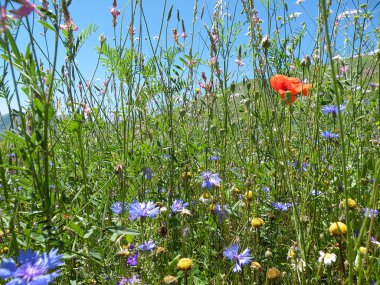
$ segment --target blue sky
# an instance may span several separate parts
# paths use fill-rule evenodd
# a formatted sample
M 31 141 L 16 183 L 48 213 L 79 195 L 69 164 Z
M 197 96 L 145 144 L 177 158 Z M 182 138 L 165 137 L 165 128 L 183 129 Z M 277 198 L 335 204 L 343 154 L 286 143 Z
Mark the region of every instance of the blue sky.
M 99 43 L 98 39 L 101 34 L 104 34 L 109 42 L 113 39 L 112 17 L 109 10 L 112 6 L 113 0 L 73 0 L 69 9 L 73 20 L 79 28 L 79 32 L 87 27 L 91 24 L 95 24 L 99 28 L 84 44 L 76 59 L 82 72 L 86 78 L 90 78 L 96 65 L 97 54 L 95 48 Z M 296 5 L 295 0 L 290 1 L 286 1 L 288 6 L 288 13 L 298 12 L 302 14 L 292 23 L 292 28 L 301 27 L 301 23 L 305 22 L 307 26 L 308 35 L 302 44 L 301 56 L 305 55 L 310 53 L 314 45 L 314 40 L 316 25 L 315 21 L 318 11 L 317 0 L 306 0 L 300 5 Z M 171 37 L 171 30 L 176 27 L 180 34 L 182 30 L 181 24 L 177 22 L 177 10 L 179 10 L 180 19 L 184 21 L 187 33 L 190 34 L 194 5 L 194 0 L 167 0 L 166 8 L 165 23 L 169 8 L 173 4 L 173 10 L 171 19 L 168 25 L 169 37 Z M 195 27 L 195 46 L 204 58 L 208 55 L 207 47 L 202 40 L 204 36 L 204 24 L 210 25 L 210 18 L 216 1 L 206 0 L 198 0 L 198 17 L 204 5 L 204 15 L 203 19 L 197 19 Z M 164 8 L 164 0 L 143 0 L 143 8 L 147 19 L 151 37 L 158 35 L 162 15 Z M 121 10 L 122 14 L 118 19 L 118 23 L 116 31 L 119 32 L 121 26 L 125 32 L 130 22 L 130 1 L 124 0 L 119 0 L 117 8 Z M 266 11 L 262 3 L 267 1 L 255 1 L 257 6 L 258 15 L 263 22 L 264 34 L 269 34 L 264 28 L 267 26 Z M 248 43 L 248 38 L 245 34 L 247 31 L 247 26 L 243 26 L 242 30 L 237 38 L 237 42 L 236 47 L 240 44 Z M 377 1 L 370 0 L 371 5 L 375 10 L 373 22 L 374 27 L 379 25 L 379 7 L 375 5 Z M 37 33 L 41 31 L 37 22 L 38 16 L 35 14 L 29 16 L 29 20 L 36 24 L 36 39 L 42 42 L 43 37 Z M 18 42 L 21 50 L 23 51 L 29 39 L 26 34 L 19 37 Z M 245 17 L 241 12 L 242 8 L 238 0 L 237 13 L 237 20 L 244 22 Z M 59 66 L 63 63 L 65 56 L 65 49 L 61 46 L 59 50 Z M 340 6 L 339 12 L 356 8 L 351 1 L 346 1 L 350 3 L 346 6 Z M 8 113 L 4 100 L 0 98 L 0 113 Z M 105 70 L 100 69 L 94 77 L 104 80 L 106 74 Z M 339 37 L 338 48 L 343 48 L 343 37 Z M 338 1 L 334 0 L 332 10 L 338 10 Z M 142 29 L 142 39 L 147 43 L 145 39 L 147 36 L 145 29 Z M 229 3 L 229 5 L 234 5 L 236 1 L 223 1 Z M 249 68 L 244 71 L 249 78 Z M 136 36 L 140 31 L 138 26 Z M 15 102 L 13 102 L 12 107 L 16 107 Z M 25 101 L 25 95 L 21 98 Z M 149 53 L 148 49 L 143 52 Z M 281 1 L 274 1 L 278 3 Z

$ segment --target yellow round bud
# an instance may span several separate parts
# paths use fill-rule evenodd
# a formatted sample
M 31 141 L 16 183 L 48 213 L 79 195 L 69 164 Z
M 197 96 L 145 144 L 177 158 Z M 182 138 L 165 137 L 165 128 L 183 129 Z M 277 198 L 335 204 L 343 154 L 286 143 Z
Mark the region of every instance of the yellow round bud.
M 335 222 L 330 225 L 329 230 L 330 234 L 334 236 L 338 236 L 343 235 L 347 233 L 347 227 L 344 223 L 340 222 Z
M 350 210 L 351 209 L 355 209 L 357 206 L 357 202 L 354 200 L 350 198 L 347 199 L 347 204 Z M 346 204 L 346 200 L 342 200 L 341 203 L 342 206 L 345 206 Z
M 262 218 L 257 217 L 253 217 L 251 223 L 252 227 L 257 228 L 261 228 L 265 223 Z
M 192 260 L 189 258 L 183 258 L 179 260 L 177 264 L 177 268 L 180 270 L 184 270 L 183 271 L 191 269 L 193 264 Z

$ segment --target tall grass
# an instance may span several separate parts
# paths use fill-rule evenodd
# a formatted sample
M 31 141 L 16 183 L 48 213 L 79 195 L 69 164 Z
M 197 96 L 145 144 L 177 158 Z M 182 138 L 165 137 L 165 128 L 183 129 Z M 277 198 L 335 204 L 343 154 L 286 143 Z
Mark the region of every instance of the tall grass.
M 20 249 L 30 248 L 42 252 L 57 248 L 65 260 L 56 284 L 117 284 L 124 278 L 138 277 L 142 284 L 161 284 L 168 275 L 174 276 L 176 284 L 379 284 L 379 244 L 380 234 L 378 210 L 380 173 L 379 147 L 380 99 L 378 4 L 370 1 L 363 3 L 319 1 L 316 29 L 301 22 L 284 1 L 217 1 L 213 7 L 195 0 L 192 22 L 186 23 L 178 9 L 165 0 L 157 39 L 152 35 L 145 2 L 132 0 L 125 4 L 113 2 L 113 34 L 101 36 L 97 48 L 96 68 L 91 78 L 85 78 L 76 60 L 84 42 L 96 32 L 95 25 L 75 31 L 71 18 L 71 1 L 51 2 L 49 9 L 37 8 L 40 13 L 8 21 L 8 28 L 1 33 L 0 43 L 2 63 L 1 94 L 13 119 L 11 128 L 3 132 L 0 143 L 1 237 L 1 253 L 4 258 L 17 256 Z M 313 85 L 308 96 L 297 95 L 295 104 L 288 104 L 271 87 L 269 79 L 278 73 L 293 77 Z M 133 219 L 133 204 L 137 202 L 154 202 L 160 214 Z M 237 273 L 234 266 L 240 255 L 229 259 L 227 249 L 239 243 L 239 253 L 249 248 L 250 262 Z M 157 246 L 149 252 L 137 248 L 151 240 Z M 180 258 L 190 258 L 193 263 L 190 269 L 181 268 Z M 298 0 L 303 16 L 314 13 Z M 18 5 L 15 0 L 4 3 L 9 11 Z M 338 221 L 347 225 L 347 233 L 343 228 L 331 229 Z M 67 51 L 64 61 L 58 57 L 60 47 Z M 36 34 L 39 30 L 43 31 L 44 44 Z M 24 46 L 21 36 L 27 36 L 29 44 Z M 99 81 L 93 79 L 104 72 L 105 78 Z M 137 265 L 130 263 L 138 251 Z M 206 172 L 210 172 L 211 180 L 204 182 Z M 329 266 L 328 256 L 336 256 Z M 343 38 L 345 43 L 341 49 L 339 43 Z M 182 208 L 180 200 L 189 204 Z M 16 100 L 17 108 L 11 106 Z

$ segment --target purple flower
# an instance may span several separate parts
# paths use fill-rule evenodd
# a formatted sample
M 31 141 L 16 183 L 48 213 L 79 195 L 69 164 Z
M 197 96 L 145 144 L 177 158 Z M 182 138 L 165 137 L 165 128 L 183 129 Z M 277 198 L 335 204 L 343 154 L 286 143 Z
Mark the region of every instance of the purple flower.
M 120 285 L 127 285 L 127 284 L 129 285 L 140 284 L 141 280 L 135 275 L 132 275 L 132 277 L 127 279 L 123 277 L 121 281 L 117 284 Z
M 118 215 L 120 215 L 123 211 L 124 213 L 127 207 L 127 203 L 124 202 L 124 206 L 123 208 L 121 202 L 117 202 L 113 204 L 112 204 L 110 208 L 112 212 Z
M 202 188 L 206 188 L 211 189 L 213 186 L 218 187 L 220 186 L 221 178 L 220 178 L 218 173 L 213 174 L 212 172 L 206 171 L 204 173 L 203 171 L 201 178 L 202 176 L 203 181 L 202 184 Z
M 188 207 L 189 203 L 185 203 L 181 200 L 179 199 L 174 201 L 172 206 L 171 207 L 171 211 L 174 213 L 179 212 L 183 209 Z
M 148 252 L 154 249 L 155 247 L 156 249 L 156 244 L 151 240 L 150 240 L 145 243 L 138 246 L 138 248 L 142 251 Z
M 213 212 L 219 216 L 218 218 L 218 222 L 221 223 L 223 219 L 223 215 L 229 213 L 229 210 L 227 209 L 227 205 L 224 205 L 223 207 L 218 203 L 214 205 L 216 206 L 215 207 Z
M 378 211 L 377 209 L 373 209 L 365 208 L 364 211 L 364 217 L 374 218 L 378 216 Z
M 330 140 L 337 139 L 339 136 L 339 134 L 329 133 L 328 131 L 324 131 L 323 133 L 322 131 L 322 137 L 328 139 L 332 139 Z
M 131 255 L 129 256 L 127 260 L 127 264 L 130 266 L 137 266 L 138 258 L 138 253 L 137 251 L 135 252 Z
M 288 203 L 274 202 L 272 205 L 273 207 L 282 211 L 287 211 L 288 209 L 289 208 L 293 206 L 293 203 Z
M 47 271 L 63 264 L 61 261 L 62 254 L 57 255 L 58 249 L 52 250 L 48 253 L 44 253 L 41 255 L 37 252 L 33 252 L 30 248 L 26 251 L 20 251 L 19 256 L 17 259 L 17 263 L 12 259 L 3 259 L 3 260 L 0 266 L 0 278 L 3 279 L 14 278 L 6 284 L 23 285 L 43 285 L 51 283 L 53 279 L 59 276 L 59 271 L 55 271 L 47 274 Z
M 252 257 L 250 256 L 250 252 L 248 248 L 245 249 L 242 253 L 238 254 L 239 245 L 237 244 L 232 244 L 230 248 L 226 248 L 223 252 L 223 254 L 227 259 L 232 261 L 236 263 L 235 264 L 232 271 L 235 272 L 239 272 L 242 270 L 241 267 L 247 264 L 251 261 Z
M 155 206 L 154 202 L 148 201 L 150 202 L 143 202 L 141 203 L 137 201 L 134 201 L 134 202 L 130 204 L 129 214 L 129 218 L 131 221 L 135 220 L 140 217 L 148 217 L 152 218 L 158 215 L 160 211 L 159 212 L 159 207 Z

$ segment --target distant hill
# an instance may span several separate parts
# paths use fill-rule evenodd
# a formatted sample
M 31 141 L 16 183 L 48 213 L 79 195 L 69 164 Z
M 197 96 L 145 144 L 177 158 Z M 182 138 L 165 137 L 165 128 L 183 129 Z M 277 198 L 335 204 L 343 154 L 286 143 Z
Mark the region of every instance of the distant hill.
M 11 124 L 10 118 L 9 114 L 4 114 L 6 115 L 1 115 L 0 120 L 0 133 L 4 130 L 9 128 Z

